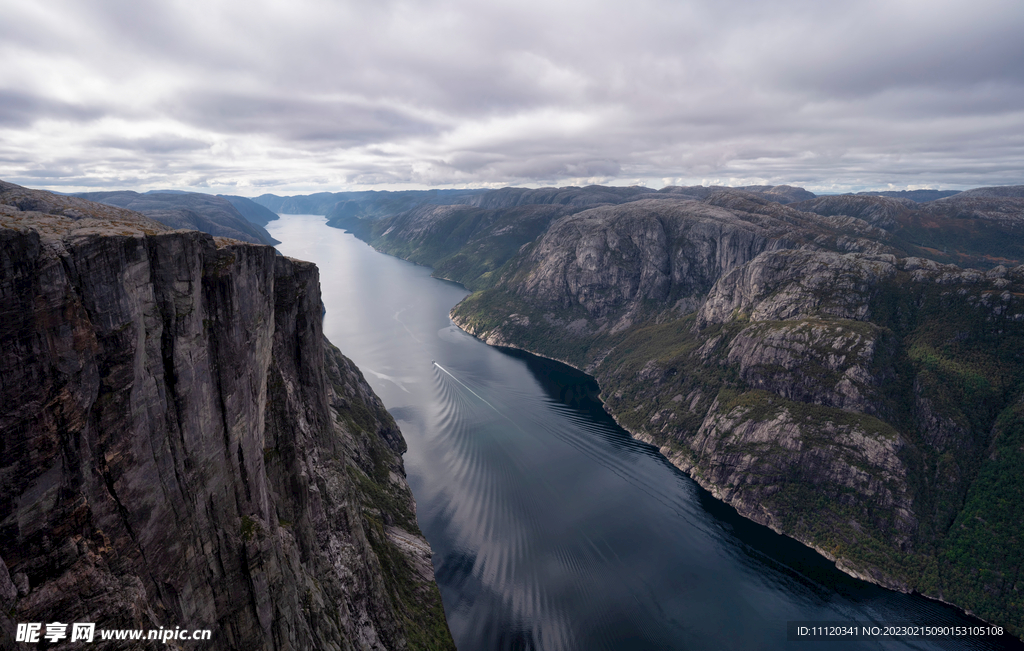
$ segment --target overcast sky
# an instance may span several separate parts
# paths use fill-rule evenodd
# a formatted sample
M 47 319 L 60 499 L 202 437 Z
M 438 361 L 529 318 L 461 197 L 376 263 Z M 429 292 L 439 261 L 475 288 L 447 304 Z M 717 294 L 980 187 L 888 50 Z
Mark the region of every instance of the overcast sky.
M 951 188 L 1024 183 L 1024 0 L 862 0 L 571 1 L 557 0 L 372 2 L 227 0 L 0 0 L 0 180 L 56 190 L 178 188 L 249 196 L 349 189 L 617 184 L 795 184 L 819 192 L 871 189 Z

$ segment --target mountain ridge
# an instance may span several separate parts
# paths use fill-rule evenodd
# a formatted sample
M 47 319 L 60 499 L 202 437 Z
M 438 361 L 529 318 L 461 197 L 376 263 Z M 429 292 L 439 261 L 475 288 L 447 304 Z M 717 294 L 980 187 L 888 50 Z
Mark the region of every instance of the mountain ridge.
M 254 243 L 271 245 L 279 243 L 266 232 L 262 225 L 251 221 L 241 214 L 229 198 L 189 192 L 153 192 L 141 194 L 130 191 L 76 193 L 74 196 L 92 201 L 114 205 L 144 214 L 172 228 L 200 230 L 218 236 Z M 257 204 L 252 210 L 259 210 Z

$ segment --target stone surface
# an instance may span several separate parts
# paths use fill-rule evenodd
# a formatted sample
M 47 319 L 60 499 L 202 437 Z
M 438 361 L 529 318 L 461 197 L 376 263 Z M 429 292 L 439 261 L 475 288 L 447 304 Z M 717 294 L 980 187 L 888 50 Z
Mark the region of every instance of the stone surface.
M 318 270 L 312 264 L 281 257 L 270 247 L 220 240 L 196 231 L 166 232 L 143 216 L 110 208 L 115 219 L 101 219 L 108 208 L 77 199 L 37 197 L 26 212 L 8 203 L 0 222 L 0 555 L 14 580 L 0 577 L 0 599 L 9 600 L 11 582 L 19 595 L 0 615 L 6 634 L 15 621 L 89 621 L 101 628 L 212 628 L 214 643 L 182 644 L 182 648 L 263 649 L 402 649 L 419 627 L 443 631 L 434 639 L 439 648 L 452 648 L 429 567 L 429 547 L 419 534 L 400 456 L 405 447 L 399 430 L 355 367 L 322 337 Z M 66 211 L 85 207 L 101 217 L 68 218 Z

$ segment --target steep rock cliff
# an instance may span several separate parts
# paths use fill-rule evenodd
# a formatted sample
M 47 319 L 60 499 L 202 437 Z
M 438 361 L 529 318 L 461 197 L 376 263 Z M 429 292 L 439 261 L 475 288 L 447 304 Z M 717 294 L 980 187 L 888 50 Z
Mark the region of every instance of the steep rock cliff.
M 1018 598 L 1024 561 L 1018 542 L 1024 513 L 1024 459 L 1011 446 L 1023 436 L 1019 417 L 1024 381 L 1024 267 L 996 266 L 983 272 L 901 254 L 905 243 L 891 233 L 909 216 L 933 214 L 895 199 L 856 196 L 787 207 L 741 192 L 709 192 L 701 202 L 640 201 L 589 210 L 560 219 L 508 263 L 493 288 L 469 296 L 451 312 L 456 323 L 489 343 L 522 348 L 574 364 L 596 375 L 609 411 L 635 436 L 658 446 L 670 460 L 744 515 L 813 546 L 850 573 L 887 586 L 942 598 L 1022 632 L 1024 613 Z M 1000 200 L 1004 238 L 1023 220 L 1008 200 Z
M 452 648 L 431 569 L 429 547 L 419 534 L 401 460 L 404 443 L 396 426 L 355 367 L 323 338 L 317 268 L 276 254 L 272 248 L 217 239 L 200 232 L 172 232 L 128 210 L 104 217 L 107 207 L 7 186 L 0 217 L 0 460 L 0 616 L 4 648 L 10 648 L 16 622 L 96 622 L 98 628 L 204 628 L 213 630 L 213 642 L 182 643 L 183 648 L 348 649 Z

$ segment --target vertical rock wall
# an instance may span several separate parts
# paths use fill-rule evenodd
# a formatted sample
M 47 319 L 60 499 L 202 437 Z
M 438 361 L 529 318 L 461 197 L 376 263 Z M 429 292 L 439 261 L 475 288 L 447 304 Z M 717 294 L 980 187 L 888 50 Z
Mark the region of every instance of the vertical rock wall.
M 429 562 L 429 549 L 419 536 L 399 454 L 405 449 L 399 431 L 353 365 L 323 339 L 318 271 L 314 265 L 280 257 L 269 247 L 219 242 L 200 232 L 145 233 L 140 229 L 73 229 L 62 219 L 43 229 L 32 227 L 39 214 L 8 212 L 0 236 L 0 555 L 7 571 L 0 571 L 4 649 L 16 622 L 96 622 L 98 628 L 209 628 L 214 642 L 182 643 L 183 648 L 292 649 L 405 649 L 411 630 L 409 610 L 423 609 L 416 626 L 438 631 L 438 645 L 450 646 L 436 587 L 418 568 Z M 380 493 L 396 496 L 383 509 L 369 496 Z M 381 460 L 388 472 L 381 478 L 371 475 Z M 420 541 L 423 545 L 396 545 L 395 537 Z

